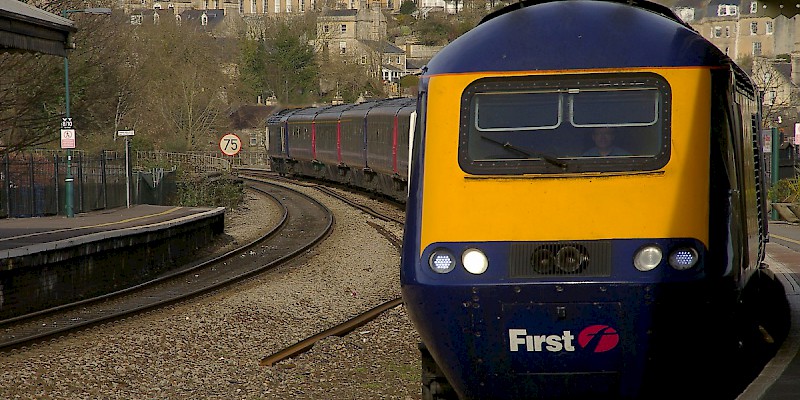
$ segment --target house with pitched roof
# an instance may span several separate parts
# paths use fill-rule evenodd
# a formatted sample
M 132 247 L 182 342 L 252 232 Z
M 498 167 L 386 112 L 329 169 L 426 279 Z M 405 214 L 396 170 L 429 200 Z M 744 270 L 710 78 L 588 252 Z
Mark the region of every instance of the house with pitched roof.
M 387 21 L 378 2 L 373 2 L 368 8 L 363 5 L 357 9 L 324 9 L 317 18 L 317 38 L 314 45 L 317 52 L 330 55 L 338 55 L 346 61 L 366 66 L 372 76 L 380 77 L 390 95 L 399 95 L 399 79 L 410 73 L 407 67 L 407 61 L 405 51 L 401 48 L 387 41 Z

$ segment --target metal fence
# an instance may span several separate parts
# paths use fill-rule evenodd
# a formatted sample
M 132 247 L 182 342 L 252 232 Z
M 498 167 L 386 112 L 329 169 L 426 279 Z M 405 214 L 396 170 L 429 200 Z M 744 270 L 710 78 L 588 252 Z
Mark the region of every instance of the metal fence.
M 64 151 L 47 151 L 43 150 L 0 155 L 0 218 L 13 218 L 56 215 L 66 215 L 65 183 L 67 159 Z M 175 191 L 175 170 L 179 168 L 197 173 L 230 172 L 233 166 L 248 165 L 266 165 L 267 156 L 265 151 L 243 152 L 232 157 L 223 156 L 218 153 L 179 153 L 148 151 L 136 151 L 131 154 L 132 171 L 131 178 L 131 203 L 136 204 L 161 204 L 169 200 L 170 193 Z M 73 180 L 73 212 L 77 213 L 126 206 L 128 201 L 124 152 L 104 151 L 99 154 L 91 154 L 81 151 L 73 151 L 70 164 Z
M 67 159 L 63 152 L 55 151 L 34 151 L 2 155 L 0 159 L 0 217 L 25 217 L 55 215 L 66 215 L 65 181 L 67 169 Z M 92 155 L 79 151 L 74 151 L 70 163 L 73 180 L 73 209 L 76 213 L 127 205 L 125 162 L 124 154 L 105 150 L 99 154 Z

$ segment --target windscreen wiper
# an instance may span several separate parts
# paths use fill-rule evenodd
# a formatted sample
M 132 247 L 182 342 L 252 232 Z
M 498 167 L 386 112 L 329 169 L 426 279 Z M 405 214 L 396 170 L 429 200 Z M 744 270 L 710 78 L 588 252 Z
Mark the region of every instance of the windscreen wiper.
M 556 157 L 545 153 L 535 151 L 515 145 L 507 141 L 503 142 L 493 139 L 481 134 L 481 138 L 501 146 L 505 149 L 517 152 L 530 158 L 534 157 L 543 159 L 547 162 L 564 170 L 567 168 L 567 163 L 560 160 Z

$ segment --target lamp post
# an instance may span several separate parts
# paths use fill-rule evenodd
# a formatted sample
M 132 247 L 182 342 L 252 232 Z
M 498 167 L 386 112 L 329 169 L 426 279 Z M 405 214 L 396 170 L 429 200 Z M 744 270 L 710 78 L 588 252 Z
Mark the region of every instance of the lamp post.
M 65 213 L 68 218 L 74 217 L 73 196 L 73 178 L 71 168 L 72 146 L 67 149 L 67 158 L 65 184 Z M 69 77 L 69 68 L 68 55 L 65 53 L 64 60 L 65 94 L 65 116 L 70 125 L 69 128 L 73 128 L 71 123 L 70 110 Z M 97 14 L 104 15 L 111 15 L 111 8 L 87 8 L 79 10 L 63 10 L 60 15 L 66 19 L 68 14 L 75 13 Z

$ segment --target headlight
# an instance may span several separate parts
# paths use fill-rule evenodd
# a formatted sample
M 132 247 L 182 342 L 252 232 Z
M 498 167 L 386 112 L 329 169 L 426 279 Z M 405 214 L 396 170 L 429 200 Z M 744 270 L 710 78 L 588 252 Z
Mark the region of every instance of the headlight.
M 654 245 L 648 245 L 639 249 L 634 256 L 634 266 L 641 271 L 649 271 L 657 267 L 660 263 L 663 257 L 661 249 Z
M 690 248 L 680 248 L 673 251 L 672 252 L 669 257 L 669 264 L 674 268 L 678 270 L 686 270 L 691 268 L 696 265 L 699 258 L 698 252 L 694 248 Z
M 555 256 L 551 250 L 545 247 L 540 247 L 534 251 L 531 257 L 530 263 L 535 272 L 542 274 L 552 273 L 555 266 Z
M 558 268 L 564 272 L 569 273 L 573 273 L 579 270 L 584 265 L 588 258 L 577 248 L 573 246 L 565 246 L 558 250 L 556 258 Z
M 484 253 L 477 249 L 472 248 L 465 251 L 462 255 L 462 263 L 467 271 L 471 273 L 476 275 L 484 273 L 488 267 L 488 260 Z
M 455 268 L 456 262 L 455 258 L 452 253 L 447 250 L 443 249 L 436 249 L 431 255 L 429 259 L 429 265 L 431 269 L 435 272 L 440 273 L 447 273 L 451 271 Z

